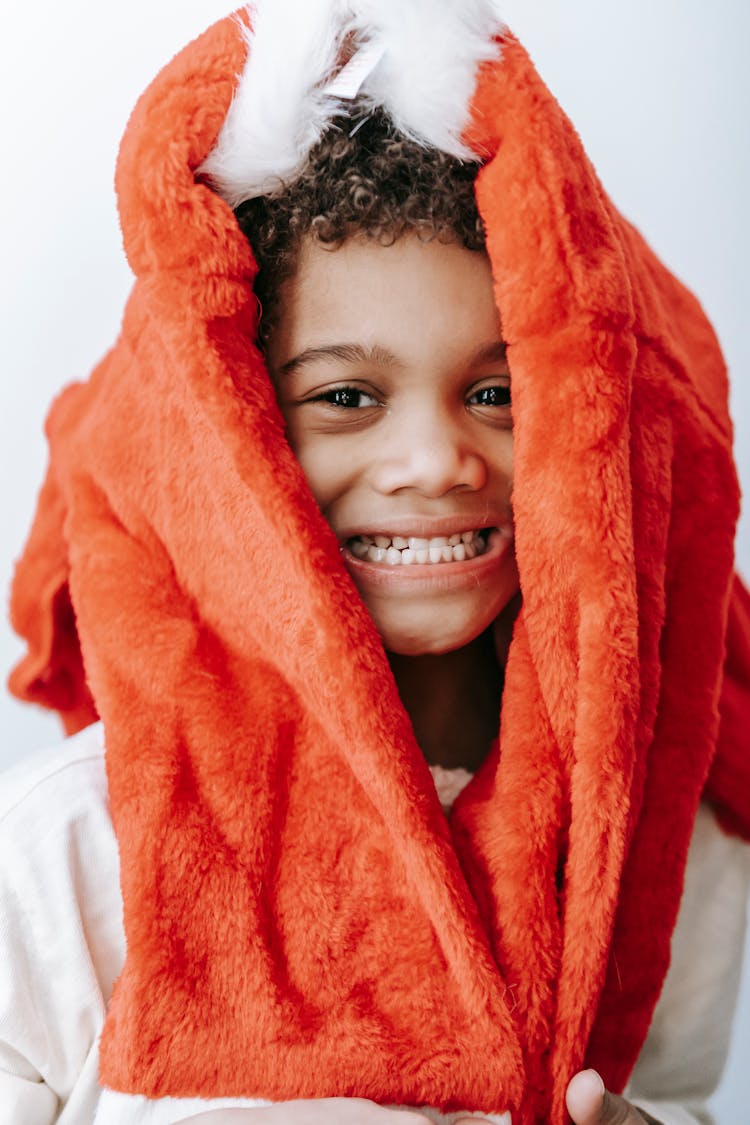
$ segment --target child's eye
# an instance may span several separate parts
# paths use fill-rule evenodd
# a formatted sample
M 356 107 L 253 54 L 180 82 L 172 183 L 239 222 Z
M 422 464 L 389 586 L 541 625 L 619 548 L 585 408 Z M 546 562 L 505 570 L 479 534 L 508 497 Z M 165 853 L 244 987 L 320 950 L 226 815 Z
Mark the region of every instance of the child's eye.
M 492 407 L 508 407 L 511 402 L 511 394 L 509 385 L 493 384 L 481 388 L 473 393 L 468 399 L 469 405 L 474 405 Z
M 378 405 L 376 398 L 362 390 L 348 386 L 332 388 L 314 397 L 310 401 L 327 403 L 335 407 L 349 409 L 359 409 Z

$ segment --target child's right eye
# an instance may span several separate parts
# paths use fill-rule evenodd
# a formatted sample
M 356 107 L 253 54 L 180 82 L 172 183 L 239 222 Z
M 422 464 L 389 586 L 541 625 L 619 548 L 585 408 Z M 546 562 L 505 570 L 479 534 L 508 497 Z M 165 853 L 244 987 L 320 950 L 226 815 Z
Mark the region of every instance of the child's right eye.
M 362 390 L 353 387 L 345 386 L 333 388 L 314 397 L 311 401 L 327 403 L 335 407 L 353 409 L 359 409 L 378 405 L 376 398 Z

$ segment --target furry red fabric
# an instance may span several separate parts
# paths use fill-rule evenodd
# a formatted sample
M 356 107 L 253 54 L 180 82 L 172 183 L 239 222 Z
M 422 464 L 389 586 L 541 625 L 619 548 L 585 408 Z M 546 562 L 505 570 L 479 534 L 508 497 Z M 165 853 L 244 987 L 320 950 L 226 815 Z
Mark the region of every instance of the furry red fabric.
M 225 203 L 194 175 L 223 122 L 245 49 L 234 22 L 223 20 L 173 61 L 140 100 L 123 142 L 117 178 L 126 251 L 137 278 L 118 343 L 91 378 L 61 394 L 49 417 L 50 471 L 13 591 L 12 615 L 30 650 L 10 681 L 16 694 L 58 708 L 71 731 L 101 715 L 105 726 L 111 806 L 121 852 L 127 956 L 109 1011 L 101 1048 L 101 1080 L 117 1089 L 148 1094 L 288 1098 L 354 1094 L 387 1103 L 512 1112 L 514 1125 L 565 1121 L 564 1086 L 581 1065 L 596 1065 L 610 1089 L 621 1089 L 639 1052 L 664 977 L 696 807 L 704 790 L 729 828 L 750 835 L 750 791 L 746 749 L 750 616 L 747 596 L 737 581 L 727 634 L 738 489 L 732 459 L 725 370 L 714 335 L 695 299 L 664 269 L 606 198 L 570 125 L 513 37 L 479 78 L 469 139 L 487 155 L 477 186 L 514 381 L 516 547 L 523 598 L 507 664 L 500 739 L 446 821 L 375 631 L 288 445 L 270 381 L 256 346 L 252 255 Z M 718 757 L 719 704 L 726 637 L 730 643 Z

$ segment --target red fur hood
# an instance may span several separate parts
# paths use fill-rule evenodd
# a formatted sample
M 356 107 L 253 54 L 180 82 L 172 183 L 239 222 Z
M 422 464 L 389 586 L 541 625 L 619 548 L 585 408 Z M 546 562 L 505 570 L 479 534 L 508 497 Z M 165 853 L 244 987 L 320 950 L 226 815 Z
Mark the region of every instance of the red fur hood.
M 117 344 L 88 381 L 66 389 L 49 414 L 50 470 L 13 590 L 12 616 L 29 649 L 10 681 L 16 694 L 59 709 L 69 730 L 104 719 L 112 812 L 121 852 L 127 956 L 109 1011 L 101 1048 L 102 1081 L 117 1089 L 159 1095 L 294 1097 L 358 1095 L 390 1103 L 513 1112 L 514 1125 L 564 1120 L 564 1084 L 582 1064 L 598 1066 L 609 1088 L 621 1090 L 639 1051 L 665 974 L 694 816 L 702 793 L 714 802 L 726 827 L 750 836 L 750 775 L 741 733 L 748 726 L 748 598 L 731 574 L 738 503 L 724 365 L 713 333 L 695 298 L 667 272 L 606 197 L 570 125 L 511 34 L 503 34 L 501 57 L 482 63 L 465 141 L 485 158 L 476 186 L 508 349 L 514 393 L 516 549 L 523 599 L 507 663 L 500 739 L 446 822 L 381 646 L 292 452 L 255 337 L 254 260 L 227 204 L 197 174 L 223 124 L 247 47 L 236 22 L 226 19 L 192 44 L 163 71 L 139 102 L 123 141 L 117 178 L 125 246 L 136 280 Z

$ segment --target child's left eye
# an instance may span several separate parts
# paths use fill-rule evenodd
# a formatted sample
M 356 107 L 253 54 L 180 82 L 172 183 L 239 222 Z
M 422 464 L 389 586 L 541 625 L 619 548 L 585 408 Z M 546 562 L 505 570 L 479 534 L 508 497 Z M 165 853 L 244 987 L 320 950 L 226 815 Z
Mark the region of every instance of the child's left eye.
M 470 405 L 474 405 L 496 407 L 506 407 L 510 405 L 511 401 L 510 387 L 506 385 L 500 385 L 494 384 L 481 388 L 476 391 L 469 397 L 468 401 Z
M 330 389 L 316 396 L 312 401 L 323 402 L 339 408 L 354 409 L 379 405 L 374 397 L 362 390 L 352 387 L 345 386 Z

